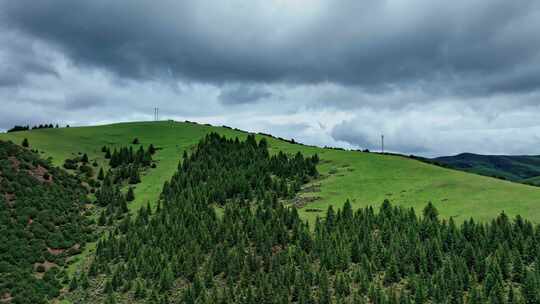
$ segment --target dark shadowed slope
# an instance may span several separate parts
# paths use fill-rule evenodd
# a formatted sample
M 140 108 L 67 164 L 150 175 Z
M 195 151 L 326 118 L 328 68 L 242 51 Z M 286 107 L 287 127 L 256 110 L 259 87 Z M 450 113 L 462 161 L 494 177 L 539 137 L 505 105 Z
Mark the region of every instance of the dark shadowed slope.
M 453 156 L 439 157 L 432 160 L 445 166 L 456 169 L 488 176 L 502 178 L 513 181 L 527 183 L 536 185 L 540 185 L 540 156 L 518 156 L 496 155 L 481 155 L 469 153 L 464 153 Z

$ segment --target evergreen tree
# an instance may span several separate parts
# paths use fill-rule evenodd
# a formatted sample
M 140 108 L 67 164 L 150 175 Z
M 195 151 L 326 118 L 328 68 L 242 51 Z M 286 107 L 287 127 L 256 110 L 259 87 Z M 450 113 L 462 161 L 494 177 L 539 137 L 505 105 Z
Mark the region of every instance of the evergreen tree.
M 133 201 L 135 198 L 133 187 L 129 187 L 126 195 L 126 201 L 129 202 Z
M 387 269 L 385 273 L 384 279 L 386 284 L 390 284 L 399 282 L 400 278 L 399 268 L 398 267 L 397 262 L 394 256 L 392 255 Z
M 140 182 L 140 178 L 138 168 L 136 167 L 132 167 L 131 170 L 129 181 L 130 184 L 136 184 Z
M 72 291 L 73 291 L 78 288 L 78 281 L 76 276 L 73 276 L 70 282 L 69 286 L 69 290 Z
M 488 271 L 484 284 L 484 288 L 485 292 L 489 297 L 493 288 L 502 286 L 503 282 L 503 278 L 501 272 L 498 261 L 496 258 L 492 258 L 489 262 Z
M 438 211 L 430 201 L 427 206 L 424 208 L 423 212 L 424 218 L 434 221 L 436 221 L 438 218 Z
M 523 261 L 519 252 L 514 253 L 513 270 L 513 275 L 512 280 L 517 283 L 522 283 L 524 279 L 525 273 L 525 268 L 523 262 Z
M 98 173 L 97 179 L 101 181 L 103 181 L 105 177 L 104 174 L 103 168 L 100 168 L 99 172 Z
M 527 271 L 521 293 L 522 293 L 524 299 L 526 304 L 528 304 L 539 303 L 540 299 L 539 295 L 538 280 L 536 274 L 532 271 Z
M 327 270 L 323 268 L 320 273 L 319 276 L 319 296 L 318 294 L 320 304 L 331 304 L 332 302 L 332 297 L 330 285 Z

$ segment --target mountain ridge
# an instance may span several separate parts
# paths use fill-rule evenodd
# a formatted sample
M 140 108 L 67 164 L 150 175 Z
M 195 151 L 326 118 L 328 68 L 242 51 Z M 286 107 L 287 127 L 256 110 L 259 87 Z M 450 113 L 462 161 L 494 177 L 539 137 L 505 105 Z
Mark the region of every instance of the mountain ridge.
M 461 153 L 456 155 L 437 157 L 429 160 L 438 164 L 455 169 L 488 176 L 505 179 L 516 182 L 525 183 L 538 186 L 540 184 L 532 180 L 540 176 L 540 156 L 536 155 L 487 155 L 471 153 Z

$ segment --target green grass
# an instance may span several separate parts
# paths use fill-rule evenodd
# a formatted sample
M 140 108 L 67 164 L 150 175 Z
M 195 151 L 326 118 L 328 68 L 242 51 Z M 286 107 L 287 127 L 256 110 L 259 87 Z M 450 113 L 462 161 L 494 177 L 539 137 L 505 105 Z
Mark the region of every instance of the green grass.
M 291 153 L 298 151 L 308 154 L 318 153 L 322 161 L 319 167 L 322 177 L 314 184 L 320 184 L 320 191 L 304 193 L 302 197 L 315 196 L 319 198 L 300 211 L 301 215 L 313 222 L 319 212 L 307 212 L 305 208 L 325 210 L 331 204 L 339 208 L 349 198 L 354 208 L 370 205 L 378 205 L 385 199 L 389 199 L 392 203 L 421 210 L 429 200 L 433 202 L 443 217 L 454 217 L 458 222 L 472 217 L 481 221 L 488 221 L 504 210 L 510 217 L 519 214 L 535 222 L 540 223 L 540 188 L 533 187 L 434 166 L 418 161 L 397 156 L 326 149 L 292 144 L 269 137 L 271 152 L 282 150 Z M 147 202 L 154 203 L 162 188 L 163 183 L 169 179 L 175 171 L 184 150 L 192 148 L 203 135 L 213 131 L 232 137 L 236 136 L 245 137 L 246 133 L 224 128 L 177 122 L 141 122 L 139 123 L 125 123 L 102 126 L 38 130 L 0 134 L 0 139 L 9 140 L 19 143 L 25 138 L 29 140 L 31 147 L 43 152 L 43 156 L 52 157 L 54 164 L 61 165 L 64 159 L 75 155 L 79 152 L 88 154 L 91 159 L 97 159 L 100 165 L 104 165 L 103 154 L 100 150 L 103 145 L 118 146 L 129 145 L 136 136 L 145 147 L 151 143 L 160 148 L 154 159 L 158 161 L 157 168 L 149 171 L 142 178 L 142 183 L 136 186 L 136 200 L 129 207 L 134 211 Z

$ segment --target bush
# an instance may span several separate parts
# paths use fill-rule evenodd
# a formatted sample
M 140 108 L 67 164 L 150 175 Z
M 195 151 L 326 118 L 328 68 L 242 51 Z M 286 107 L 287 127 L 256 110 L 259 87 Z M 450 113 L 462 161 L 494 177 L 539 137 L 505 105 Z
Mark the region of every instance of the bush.
M 77 161 L 72 159 L 66 159 L 63 166 L 65 169 L 76 170 L 78 167 Z
M 93 171 L 92 167 L 91 167 L 87 165 L 81 165 L 79 169 L 81 173 L 83 173 L 89 178 L 93 176 Z
M 45 268 L 44 265 L 40 264 L 36 267 L 36 271 L 40 273 L 44 273 L 45 272 Z

